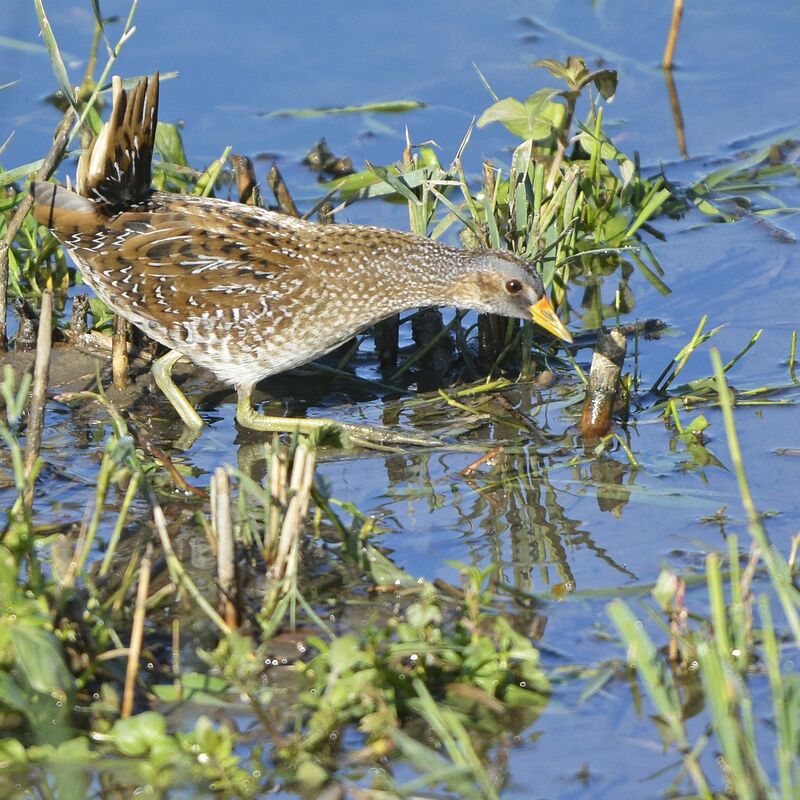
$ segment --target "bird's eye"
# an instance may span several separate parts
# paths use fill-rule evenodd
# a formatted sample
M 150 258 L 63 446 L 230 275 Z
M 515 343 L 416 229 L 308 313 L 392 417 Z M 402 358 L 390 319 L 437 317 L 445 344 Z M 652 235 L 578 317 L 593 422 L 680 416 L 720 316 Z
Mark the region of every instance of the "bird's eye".
M 522 284 L 519 280 L 513 279 L 507 282 L 505 286 L 506 290 L 512 295 L 516 295 L 520 293 L 523 288 Z

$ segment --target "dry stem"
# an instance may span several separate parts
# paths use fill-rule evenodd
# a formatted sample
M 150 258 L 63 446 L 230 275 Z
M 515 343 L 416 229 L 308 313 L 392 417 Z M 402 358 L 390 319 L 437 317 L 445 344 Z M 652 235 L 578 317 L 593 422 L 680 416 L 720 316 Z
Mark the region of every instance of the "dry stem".
M 26 475 L 30 476 L 33 472 L 39 455 L 44 419 L 52 337 L 52 291 L 48 289 L 42 293 L 34 370 L 33 386 L 31 394 L 24 457 L 24 467 Z M 27 507 L 32 507 L 34 484 L 30 481 L 24 500 Z
M 149 591 L 150 574 L 151 572 L 152 544 L 148 544 L 140 566 L 139 580 L 138 584 L 126 672 L 120 716 L 125 719 L 130 716 L 133 710 L 136 680 L 138 675 L 140 657 L 142 648 L 144 625 L 146 617 L 146 604 Z

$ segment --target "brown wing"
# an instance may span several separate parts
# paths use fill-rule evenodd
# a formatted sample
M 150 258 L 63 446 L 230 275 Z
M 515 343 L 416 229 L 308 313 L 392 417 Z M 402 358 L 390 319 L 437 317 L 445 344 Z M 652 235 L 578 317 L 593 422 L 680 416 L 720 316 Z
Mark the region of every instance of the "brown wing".
M 260 226 L 241 218 L 246 207 L 226 203 L 155 195 L 155 205 L 160 198 L 168 198 L 163 207 L 121 213 L 111 218 L 102 234 L 98 232 L 75 251 L 120 308 L 133 303 L 141 313 L 168 324 L 183 318 L 202 317 L 207 314 L 230 320 L 263 314 L 268 307 L 281 308 L 302 288 L 310 265 L 292 228 L 272 227 L 268 223 L 274 215 L 264 212 L 257 216 Z

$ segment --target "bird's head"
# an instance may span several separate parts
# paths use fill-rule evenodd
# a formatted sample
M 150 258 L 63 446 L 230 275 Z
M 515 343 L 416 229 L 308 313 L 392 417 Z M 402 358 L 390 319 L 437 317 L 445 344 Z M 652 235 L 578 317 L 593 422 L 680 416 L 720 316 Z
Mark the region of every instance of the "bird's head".
M 532 321 L 555 336 L 569 343 L 573 341 L 570 333 L 558 317 L 546 295 L 541 277 L 531 264 L 516 255 L 503 251 L 492 250 L 472 253 L 468 269 L 450 286 L 455 306 Z

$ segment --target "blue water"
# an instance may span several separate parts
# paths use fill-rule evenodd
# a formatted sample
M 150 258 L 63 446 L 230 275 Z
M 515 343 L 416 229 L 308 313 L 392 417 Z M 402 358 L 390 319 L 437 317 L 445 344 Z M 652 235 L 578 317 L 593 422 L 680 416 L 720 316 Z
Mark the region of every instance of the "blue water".
M 660 60 L 672 4 L 553 2 L 313 3 L 210 2 L 142 4 L 116 71 L 126 75 L 175 70 L 180 76 L 162 86 L 161 119 L 181 122 L 190 163 L 207 165 L 227 146 L 255 158 L 260 177 L 268 164 L 259 154 L 274 153 L 296 198 L 303 204 L 322 193 L 300 159 L 322 135 L 335 153 L 384 165 L 400 159 L 407 125 L 413 142 L 436 139 L 443 164 L 450 161 L 471 121 L 491 102 L 475 64 L 500 96 L 524 97 L 550 82 L 546 74 L 529 66 L 535 59 L 579 54 L 620 70 L 619 92 L 604 116 L 618 146 L 655 170 L 665 163 L 669 177 L 689 182 L 748 146 L 763 143 L 800 126 L 800 5 L 790 2 L 687 3 L 674 76 L 684 121 L 689 159 L 681 158 Z M 726 547 L 719 527 L 703 521 L 722 507 L 730 519 L 724 532 L 747 536 L 719 413 L 708 409 L 710 448 L 725 466 L 688 470 L 683 448 L 670 449 L 670 433 L 653 413 L 644 412 L 630 426 L 630 444 L 640 464 L 632 468 L 621 452 L 598 460 L 584 454 L 572 430 L 574 414 L 553 411 L 547 416 L 550 433 L 567 451 L 554 458 L 530 444 L 501 471 L 487 469 L 470 483 L 458 474 L 476 455 L 461 452 L 328 460 L 318 468 L 336 497 L 351 501 L 389 528 L 375 542 L 391 549 L 392 558 L 411 574 L 456 579 L 451 561 L 497 564 L 506 583 L 547 598 L 544 641 L 567 662 L 594 664 L 623 652 L 606 638 L 605 598 L 593 600 L 579 593 L 651 582 L 664 562 L 686 572 L 699 567 L 706 552 Z M 730 374 L 739 388 L 789 383 L 786 361 L 800 293 L 797 243 L 778 240 L 756 217 L 722 226 L 692 215 L 677 221 L 658 220 L 667 242 L 650 241 L 673 292 L 666 299 L 637 274 L 631 279 L 638 317 L 660 317 L 673 326 L 669 336 L 641 344 L 638 365 L 644 387 L 653 382 L 707 313 L 710 326 L 727 325 L 713 340 L 726 360 L 743 347 L 756 329 L 765 329 L 757 346 Z M 678 757 L 663 754 L 651 721 L 638 716 L 622 681 L 579 708 L 575 684 L 560 688 L 544 716 L 509 756 L 512 779 L 504 797 L 657 797 L 666 789 L 675 773 L 655 774 Z M 59 114 L 42 101 L 56 87 L 30 2 L 5 0 L 0 35 L 33 45 L 34 50 L 0 44 L 0 83 L 21 79 L 20 85 L 0 91 L 0 140 L 17 131 L 1 161 L 8 168 L 46 153 Z M 770 536 L 783 553 L 800 526 L 800 459 L 777 451 L 800 446 L 800 412 L 793 406 L 738 409 L 736 420 L 753 493 L 760 510 L 778 512 L 769 522 Z M 53 408 L 49 421 L 63 425 L 44 442 L 58 507 L 51 514 L 79 513 L 91 501 L 94 464 L 64 408 Z M 88 3 L 50 1 L 49 15 L 75 83 L 81 77 L 93 25 Z M 219 462 L 235 462 L 232 397 L 214 411 L 215 422 L 183 458 L 202 482 Z M 401 115 L 357 114 L 306 119 L 258 117 L 261 111 L 417 99 L 427 107 Z M 472 175 L 485 157 L 504 165 L 515 142 L 499 125 L 475 130 L 464 163 Z M 350 207 L 339 219 L 405 227 L 406 208 L 371 201 Z M 375 400 L 334 412 L 381 422 L 383 406 Z M 680 380 L 702 377 L 712 370 L 705 350 L 690 361 Z M 798 185 L 784 182 L 772 198 L 789 206 L 800 206 Z M 319 416 L 344 390 L 332 384 L 307 412 Z M 800 234 L 800 216 L 788 215 L 769 219 L 795 240 Z M 106 15 L 126 13 L 124 3 L 103 3 Z M 585 786 L 573 777 L 584 763 L 591 777 Z M 781 396 L 796 401 L 796 388 Z M 102 446 L 99 434 L 88 450 Z

